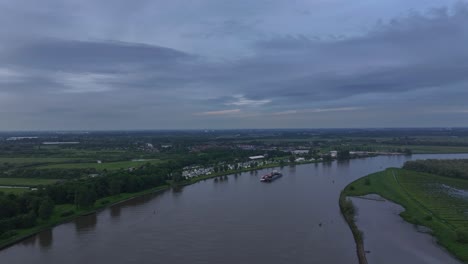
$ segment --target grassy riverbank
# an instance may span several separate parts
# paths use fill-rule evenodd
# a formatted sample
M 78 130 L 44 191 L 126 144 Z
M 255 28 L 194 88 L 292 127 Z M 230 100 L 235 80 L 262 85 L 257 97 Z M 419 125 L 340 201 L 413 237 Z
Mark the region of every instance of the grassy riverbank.
M 400 214 L 405 220 L 416 225 L 421 225 L 429 227 L 432 231 L 432 235 L 436 237 L 439 244 L 443 246 L 449 251 L 461 260 L 468 263 L 468 245 L 465 236 L 468 229 L 468 221 L 466 213 L 468 210 L 468 199 L 451 194 L 448 190 L 468 190 L 468 181 L 460 179 L 450 178 L 400 169 L 392 168 L 387 170 L 366 176 L 357 180 L 346 187 L 341 194 L 343 199 L 348 196 L 360 196 L 370 194 L 377 194 L 404 207 L 405 211 Z M 357 227 L 350 225 L 354 234 L 361 234 L 356 232 Z
M 363 240 L 363 234 L 358 228 L 355 222 L 355 217 L 356 209 L 353 204 L 351 200 L 347 199 L 347 196 L 342 192 L 339 199 L 339 204 L 342 214 L 349 226 L 352 232 L 356 245 L 356 250 L 358 258 L 360 264 L 367 264 L 366 254 L 365 252 Z
M 0 238 L 0 249 L 7 247 L 18 242 L 43 230 L 72 220 L 80 216 L 96 212 L 105 208 L 133 198 L 167 189 L 171 186 L 167 185 L 158 187 L 135 193 L 122 193 L 118 195 L 101 198 L 96 201 L 93 207 L 85 209 L 77 209 L 75 205 L 70 204 L 56 205 L 52 216 L 47 221 L 39 220 L 39 223 L 35 227 L 27 229 L 15 230 L 16 234 L 5 239 Z M 187 180 L 173 185 L 175 186 L 180 186 L 193 184 L 200 181 L 212 178 L 233 174 L 270 168 L 279 167 L 281 165 L 273 163 L 263 166 L 262 166 L 234 171 L 227 171 L 210 175 L 206 175 L 192 178 Z M 306 162 L 297 164 L 306 164 Z

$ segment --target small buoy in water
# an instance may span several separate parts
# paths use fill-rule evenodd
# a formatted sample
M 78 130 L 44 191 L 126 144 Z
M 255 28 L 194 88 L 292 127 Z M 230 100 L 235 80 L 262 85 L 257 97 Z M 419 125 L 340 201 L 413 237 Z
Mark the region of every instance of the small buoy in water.
M 154 210 L 153 214 L 155 214 L 156 210 Z
M 322 225 L 321 221 L 319 224 L 320 228 Z

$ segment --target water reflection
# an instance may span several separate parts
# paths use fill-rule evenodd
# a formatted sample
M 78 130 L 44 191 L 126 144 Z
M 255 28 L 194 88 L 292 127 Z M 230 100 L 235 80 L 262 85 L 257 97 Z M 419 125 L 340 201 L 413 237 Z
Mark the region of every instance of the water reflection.
M 30 237 L 22 241 L 21 244 L 25 246 L 33 246 L 37 243 L 36 242 L 38 236 L 33 236 L 31 237 Z
M 180 195 L 183 191 L 184 186 L 173 186 L 172 189 L 172 193 L 175 197 L 176 196 Z
M 129 200 L 125 202 L 122 206 L 123 207 L 132 207 L 145 204 L 150 201 L 154 199 L 157 199 L 160 194 L 160 192 L 156 193 L 153 193 L 145 195 L 135 198 Z M 181 194 L 182 190 L 185 186 L 179 186 L 181 187 L 176 187 L 178 188 L 175 193 L 180 194 Z M 174 187 L 172 190 L 172 193 L 174 193 Z
M 53 240 L 53 234 L 52 229 L 47 229 L 38 234 L 39 244 L 42 250 L 47 250 L 50 248 L 51 248 Z
M 338 167 L 342 167 L 342 168 L 346 169 L 348 168 L 350 164 L 350 160 L 341 160 L 337 161 L 337 163 Z
M 228 182 L 229 177 L 226 175 L 224 176 L 220 176 L 215 178 L 214 181 L 216 183 L 221 183 Z
M 97 222 L 97 214 L 95 213 L 91 213 L 93 214 L 86 215 L 78 218 L 75 222 L 75 228 L 77 232 L 78 233 L 91 231 L 95 229 Z
M 296 171 L 296 166 L 293 164 L 288 166 L 289 170 L 288 168 L 289 173 L 294 174 Z
M 124 202 L 98 214 L 99 227 L 95 215 L 84 216 L 74 221 L 54 228 L 53 241 L 50 232 L 32 237 L 19 244 L 0 251 L 0 263 L 14 264 L 33 263 L 41 264 L 122 263 L 155 263 L 156 258 L 162 263 L 223 263 L 227 264 L 248 263 L 337 263 L 357 263 L 354 240 L 348 227 L 340 214 L 337 201 L 341 190 L 351 181 L 384 168 L 401 166 L 406 159 L 398 157 L 376 157 L 364 159 L 351 160 L 349 164 L 343 163 L 312 164 L 293 167 L 286 165 L 282 172 L 286 176 L 272 184 L 265 185 L 259 182 L 255 172 L 244 173 L 235 180 L 220 176 L 216 185 L 213 178 L 205 183 L 199 183 L 179 189 L 148 195 Z M 461 158 L 454 155 L 426 155 L 413 158 Z M 257 171 L 259 176 L 271 172 L 271 168 Z M 372 250 L 371 256 L 379 257 L 378 252 Z M 399 235 L 391 238 L 398 240 Z M 296 172 L 288 174 L 291 170 Z
M 121 213 L 121 206 L 112 206 L 110 209 L 110 214 L 112 218 L 119 218 Z

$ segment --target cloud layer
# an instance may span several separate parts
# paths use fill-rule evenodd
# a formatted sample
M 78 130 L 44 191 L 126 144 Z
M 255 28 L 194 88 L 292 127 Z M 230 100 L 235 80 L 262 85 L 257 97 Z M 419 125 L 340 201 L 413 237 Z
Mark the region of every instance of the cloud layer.
M 193 7 L 197 14 L 178 7 L 183 4 L 176 1 L 172 4 L 160 3 L 157 9 L 152 2 L 129 5 L 124 1 L 111 2 L 71 1 L 65 3 L 47 0 L 51 5 L 38 5 L 28 1 L 0 3 L 0 22 L 11 26 L 0 29 L 0 121 L 0 130 L 29 129 L 109 129 L 230 128 L 319 127 L 468 126 L 468 4 L 463 0 L 446 5 L 446 1 L 383 1 L 376 7 L 372 0 L 337 8 L 348 1 L 299 1 L 286 5 L 281 1 L 239 1 L 235 3 L 206 0 Z M 27 15 L 27 19 L 19 20 L 19 15 Z M 385 13 L 380 9 L 387 6 Z

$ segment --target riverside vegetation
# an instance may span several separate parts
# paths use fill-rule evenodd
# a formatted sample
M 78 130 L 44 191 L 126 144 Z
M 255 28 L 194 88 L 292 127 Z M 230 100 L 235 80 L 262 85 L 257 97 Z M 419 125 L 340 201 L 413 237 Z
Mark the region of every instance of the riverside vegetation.
M 307 162 L 320 159 L 331 161 L 330 150 L 338 150 L 337 159 L 345 159 L 354 158 L 349 155 L 349 150 L 364 151 L 411 152 L 412 150 L 425 148 L 424 151 L 444 152 L 451 148 L 468 149 L 468 131 L 463 130 L 443 131 L 423 131 L 375 130 L 228 130 L 224 131 L 146 131 L 124 132 L 16 132 L 0 133 L 0 248 L 44 228 L 49 227 L 116 202 L 149 192 L 166 188 L 172 185 L 188 184 L 204 179 L 232 173 L 291 164 L 296 164 L 296 158 L 301 157 Z M 203 175 L 187 179 L 182 176 L 182 169 L 187 166 L 214 167 L 214 173 L 210 175 Z M 228 164 L 246 161 L 249 156 L 266 155 L 269 162 L 258 166 L 255 161 L 250 168 L 229 168 Z M 43 142 L 77 142 L 71 145 L 63 144 L 57 145 L 43 144 Z M 309 151 L 304 154 L 292 154 L 294 150 Z

